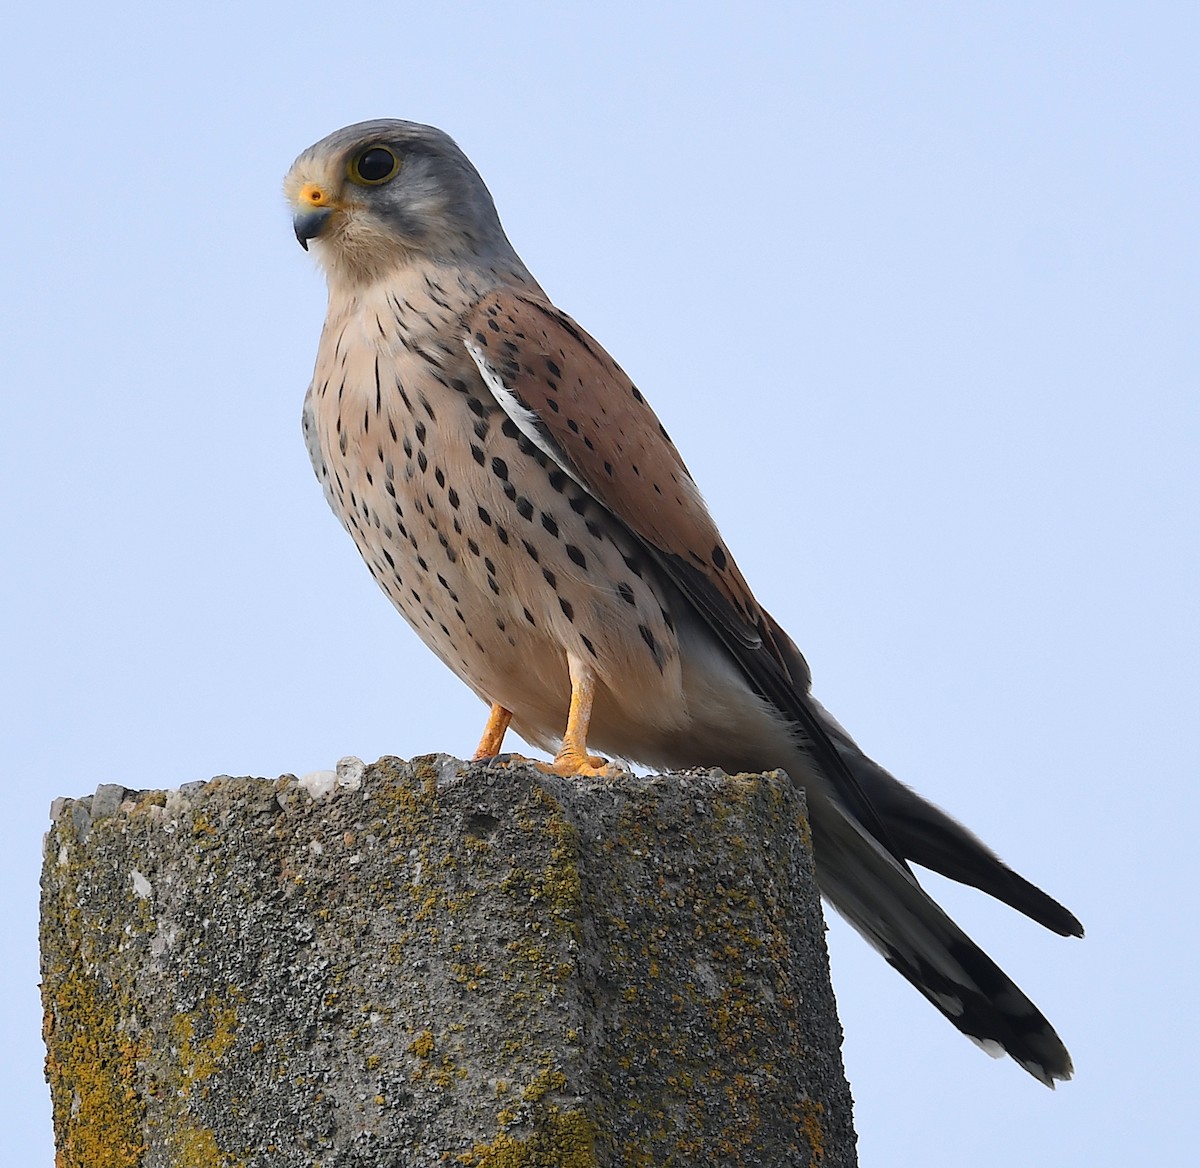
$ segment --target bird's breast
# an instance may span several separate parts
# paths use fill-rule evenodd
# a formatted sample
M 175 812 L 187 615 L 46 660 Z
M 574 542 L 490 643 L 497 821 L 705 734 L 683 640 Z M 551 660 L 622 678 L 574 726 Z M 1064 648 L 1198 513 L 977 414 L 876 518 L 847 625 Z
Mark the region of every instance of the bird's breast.
M 521 433 L 492 396 L 463 344 L 454 305 L 392 292 L 361 300 L 326 324 L 312 389 L 310 425 L 330 501 L 378 583 L 427 645 L 480 696 L 512 710 L 522 734 L 550 744 L 563 731 L 570 693 L 566 656 L 571 652 L 592 665 L 599 682 L 594 724 L 602 736 L 606 722 L 624 725 L 632 718 L 672 725 L 683 720 L 679 652 L 671 609 L 672 593 L 643 549 L 591 495 Z

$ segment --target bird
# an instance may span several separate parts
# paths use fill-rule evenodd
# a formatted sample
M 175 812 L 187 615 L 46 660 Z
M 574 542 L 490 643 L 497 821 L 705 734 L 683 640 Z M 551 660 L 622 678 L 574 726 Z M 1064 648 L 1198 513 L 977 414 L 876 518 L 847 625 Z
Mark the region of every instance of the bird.
M 382 118 L 338 129 L 299 155 L 283 182 L 296 238 L 325 271 L 329 305 L 303 410 L 304 439 L 326 499 L 386 595 L 429 648 L 490 708 L 475 759 L 498 759 L 509 727 L 554 758 L 541 766 L 563 776 L 613 776 L 624 762 L 670 770 L 714 766 L 733 773 L 782 769 L 806 791 L 818 888 L 824 898 L 955 1026 L 996 1058 L 1006 1054 L 1048 1087 L 1073 1075 L 1071 1056 L 1044 1014 L 921 888 L 913 863 L 984 891 L 1061 936 L 1084 935 L 1076 916 L 1005 864 L 973 834 L 873 761 L 813 695 L 806 658 L 753 594 L 672 440 L 640 390 L 598 342 L 550 299 L 510 244 L 484 179 L 449 134 L 417 122 Z

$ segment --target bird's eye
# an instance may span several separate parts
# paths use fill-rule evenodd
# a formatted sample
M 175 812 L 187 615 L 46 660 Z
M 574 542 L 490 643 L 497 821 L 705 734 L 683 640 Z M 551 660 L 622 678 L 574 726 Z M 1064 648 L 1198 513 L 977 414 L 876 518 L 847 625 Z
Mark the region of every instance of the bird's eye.
M 362 152 L 352 160 L 349 170 L 351 180 L 366 185 L 377 185 L 387 181 L 395 175 L 399 168 L 399 160 L 391 150 L 380 146 L 374 146 Z

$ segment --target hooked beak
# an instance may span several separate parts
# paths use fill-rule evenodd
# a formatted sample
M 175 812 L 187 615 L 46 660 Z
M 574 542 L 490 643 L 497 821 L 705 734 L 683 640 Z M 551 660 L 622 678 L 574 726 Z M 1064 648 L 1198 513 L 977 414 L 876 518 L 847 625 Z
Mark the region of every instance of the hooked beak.
M 296 237 L 303 249 L 308 251 L 308 241 L 317 237 L 323 232 L 332 213 L 332 207 L 316 207 L 298 210 L 293 217 L 293 224 Z

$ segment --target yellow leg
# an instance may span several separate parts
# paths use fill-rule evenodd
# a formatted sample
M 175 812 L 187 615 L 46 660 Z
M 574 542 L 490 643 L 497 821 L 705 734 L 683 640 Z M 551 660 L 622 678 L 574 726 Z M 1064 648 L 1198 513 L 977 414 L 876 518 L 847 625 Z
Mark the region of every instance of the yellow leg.
M 499 754 L 513 714 L 500 705 L 493 702 L 486 727 L 478 747 L 473 757 L 475 761 L 493 757 Z
M 595 680 L 588 666 L 579 658 L 568 653 L 568 664 L 572 690 L 567 724 L 560 749 L 553 764 L 539 764 L 541 769 L 564 776 L 581 775 L 612 775 L 614 771 L 604 758 L 588 754 L 586 743 L 595 691 Z

